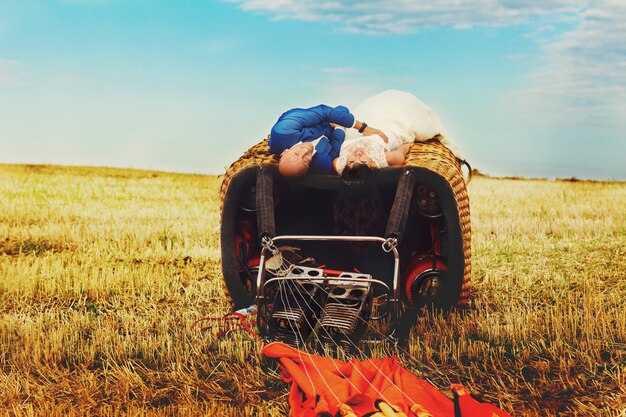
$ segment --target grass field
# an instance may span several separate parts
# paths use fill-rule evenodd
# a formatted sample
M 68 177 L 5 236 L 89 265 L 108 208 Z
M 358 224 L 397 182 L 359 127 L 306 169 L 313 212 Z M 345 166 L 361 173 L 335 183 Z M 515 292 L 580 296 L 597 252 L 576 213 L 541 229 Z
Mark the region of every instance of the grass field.
M 287 416 L 286 387 L 275 375 L 261 370 L 257 343 L 243 332 L 220 339 L 190 326 L 197 318 L 229 312 L 221 288 L 218 177 L 102 168 L 0 165 L 0 413 L 7 415 L 154 415 Z M 473 306 L 469 313 L 421 317 L 410 342 L 410 357 L 399 352 L 406 367 L 445 391 L 455 381 L 516 416 L 626 416 L 626 184 L 574 181 L 513 180 L 476 177 L 470 184 L 473 235 Z

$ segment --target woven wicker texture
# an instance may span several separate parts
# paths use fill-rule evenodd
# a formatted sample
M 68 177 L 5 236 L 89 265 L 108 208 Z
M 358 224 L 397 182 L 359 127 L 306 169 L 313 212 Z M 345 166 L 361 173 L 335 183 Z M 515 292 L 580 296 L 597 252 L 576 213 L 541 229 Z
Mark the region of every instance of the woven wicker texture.
M 461 167 L 456 157 L 443 145 L 437 141 L 428 142 L 414 142 L 405 160 L 405 166 L 422 167 L 439 175 L 445 179 L 452 189 L 458 210 L 463 243 L 464 263 L 464 268 L 462 286 L 457 306 L 462 307 L 467 305 L 471 287 L 471 232 L 469 199 Z M 251 165 L 257 165 L 278 164 L 278 158 L 269 152 L 268 139 L 264 139 L 249 149 L 227 169 L 222 182 L 220 192 L 220 213 L 222 212 L 225 196 L 231 181 L 238 171 Z M 231 302 L 227 289 L 224 284 L 225 293 Z
M 278 164 L 278 158 L 269 151 L 269 137 L 262 140 L 247 150 L 238 160 L 231 164 L 224 175 L 220 190 L 220 213 L 222 213 L 225 196 L 231 181 L 238 171 L 251 165 L 259 165 Z
M 429 142 L 414 142 L 405 161 L 405 166 L 411 166 L 422 167 L 438 174 L 446 180 L 452 189 L 458 210 L 463 243 L 464 263 L 464 271 L 461 291 L 457 306 L 467 306 L 471 288 L 471 231 L 469 198 L 461 167 L 456 157 L 443 145 L 437 141 Z

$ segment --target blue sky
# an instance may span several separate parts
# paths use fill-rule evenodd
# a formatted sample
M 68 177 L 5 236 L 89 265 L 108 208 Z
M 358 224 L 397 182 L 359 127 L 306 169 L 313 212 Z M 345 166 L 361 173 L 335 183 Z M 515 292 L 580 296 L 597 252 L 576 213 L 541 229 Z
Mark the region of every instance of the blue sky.
M 0 1 L 0 162 L 115 166 L 219 174 L 247 148 L 265 136 L 278 116 L 286 109 L 320 104 L 356 106 L 364 98 L 388 88 L 403 89 L 418 96 L 438 113 L 474 167 L 491 174 L 536 177 L 570 177 L 626 180 L 626 4 L 621 0 L 581 1 L 553 0 L 518 2 L 509 0 L 425 1 L 244 0 L 222 1 L 77 0 L 41 1 Z

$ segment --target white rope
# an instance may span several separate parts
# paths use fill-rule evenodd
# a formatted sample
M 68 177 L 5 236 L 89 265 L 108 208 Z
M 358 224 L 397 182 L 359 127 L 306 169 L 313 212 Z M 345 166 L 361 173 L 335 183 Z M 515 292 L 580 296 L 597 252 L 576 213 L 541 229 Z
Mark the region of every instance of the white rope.
M 309 322 L 309 321 L 304 314 L 304 318 L 307 323 L 312 330 L 313 335 L 319 340 L 319 335 L 315 332 L 315 328 L 314 323 Z M 362 393 L 359 388 L 352 383 L 349 379 L 346 379 L 351 386 L 360 394 L 362 394 Z M 344 376 L 340 369 L 335 361 L 332 361 L 333 364 L 338 373 Z M 332 338 L 329 332 L 324 327 L 324 330 L 328 336 L 328 337 L 332 339 Z M 297 282 L 296 283 L 296 284 L 301 286 L 303 288 L 302 289 L 306 290 L 303 285 Z M 340 347 L 338 343 L 334 342 L 334 339 L 333 341 L 338 349 Z M 316 303 L 317 305 L 321 307 L 317 302 Z M 293 290 L 292 291 L 292 295 L 294 295 Z
M 278 276 L 287 276 L 296 265 L 285 259 L 280 250 L 274 246 L 273 255 L 267 262 L 266 267 L 269 271 Z M 348 342 L 360 356 L 365 358 L 383 377 L 387 381 L 399 391 L 412 405 L 415 401 L 404 392 L 373 362 L 371 358 L 367 358 L 364 351 L 348 337 L 346 337 Z M 293 282 L 298 285 L 308 294 L 302 283 L 297 279 L 291 280 L 279 280 L 279 290 L 282 303 L 288 308 L 290 313 L 294 311 L 289 300 L 289 298 L 284 290 L 289 282 Z M 303 361 L 300 345 L 302 340 L 302 347 L 305 353 L 311 357 L 312 354 L 308 351 L 307 345 L 302 333 L 297 326 L 290 326 L 291 330 L 296 332 L 296 346 L 300 360 Z M 366 325 L 366 327 L 384 339 L 389 337 L 384 334 L 375 327 L 367 320 L 358 315 L 355 317 Z M 342 403 L 326 381 L 323 376 L 315 361 L 311 360 L 313 366 L 328 389 L 328 390 L 335 398 L 338 404 Z M 374 390 L 384 401 L 389 402 L 382 392 L 367 379 L 358 368 L 353 368 Z M 337 349 L 341 347 L 324 326 L 320 326 Z M 312 330 L 313 336 L 319 340 L 319 334 L 315 332 L 315 326 L 306 318 L 306 314 L 302 314 L 304 319 Z M 315 389 L 312 379 L 306 366 L 303 367 L 311 386 Z M 402 353 L 410 357 L 410 352 L 396 346 L 394 347 Z M 323 311 L 323 306 L 318 303 L 313 297 L 309 298 Z M 345 380 L 360 393 L 362 392 L 348 379 Z M 331 294 L 321 286 L 318 286 L 327 296 Z M 335 361 L 332 361 L 337 371 L 341 373 L 339 368 Z M 296 296 L 292 289 L 288 288 L 292 296 Z M 310 306 L 305 298 L 305 302 L 309 308 Z M 275 257 L 277 259 L 272 262 Z
M 302 358 L 301 353 L 299 346 L 300 337 L 303 341 L 303 346 L 305 351 L 309 356 L 310 361 L 313 366 L 317 371 L 321 379 L 327 387 L 329 392 L 334 396 L 337 402 L 338 406 L 342 404 L 339 398 L 334 392 L 332 388 L 328 385 L 316 363 L 311 357 L 311 353 L 309 353 L 306 347 L 306 343 L 304 343 L 304 339 L 299 329 L 297 331 L 296 343 L 299 357 L 302 363 L 310 383 L 315 391 L 315 386 L 312 380 L 305 364 Z M 279 290 L 281 293 L 281 300 L 283 301 L 283 305 L 285 305 L 284 300 L 282 297 L 282 290 L 279 283 Z M 287 305 L 292 313 L 291 305 L 287 299 Z M 315 398 L 318 395 L 314 394 Z
M 398 389 L 398 391 L 408 399 L 412 404 L 414 401 L 408 395 L 398 388 L 396 384 L 390 379 L 387 376 L 369 357 L 366 361 L 369 361 L 380 374 L 389 382 Z M 352 368 L 365 380 L 368 381 L 369 384 L 376 392 L 385 402 L 390 403 L 383 393 L 379 391 L 377 387 L 372 384 L 361 372 L 357 367 Z M 362 355 L 365 356 L 363 351 L 348 337 L 347 338 L 348 342 Z M 341 347 L 330 335 L 326 329 L 326 332 L 329 337 L 337 347 Z M 321 308 L 323 307 L 317 302 L 313 299 L 314 302 Z M 303 285 L 295 280 L 297 284 L 302 286 Z M 362 317 L 361 320 L 366 321 Z M 328 294 L 325 290 L 321 289 Z

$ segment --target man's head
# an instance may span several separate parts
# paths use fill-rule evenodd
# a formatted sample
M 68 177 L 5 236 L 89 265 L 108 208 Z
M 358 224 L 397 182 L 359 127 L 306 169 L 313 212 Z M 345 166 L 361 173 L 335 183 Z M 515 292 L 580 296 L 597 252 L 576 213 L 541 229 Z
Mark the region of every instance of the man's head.
M 283 151 L 280 156 L 278 167 L 279 171 L 283 176 L 292 177 L 302 176 L 307 172 L 312 159 L 314 147 L 312 143 L 308 142 L 301 142 Z

